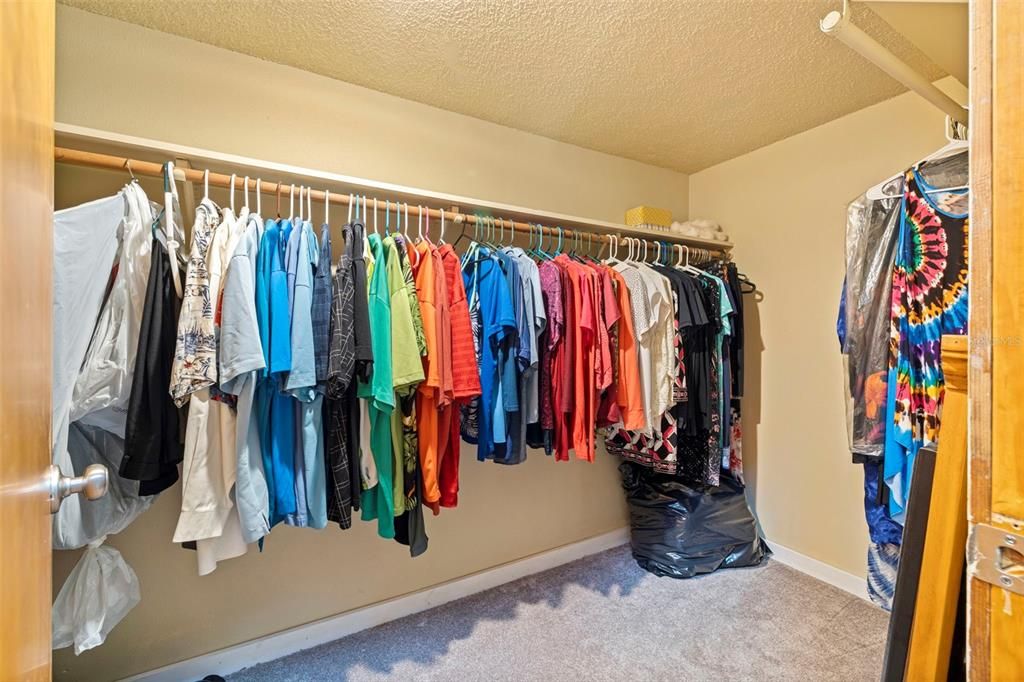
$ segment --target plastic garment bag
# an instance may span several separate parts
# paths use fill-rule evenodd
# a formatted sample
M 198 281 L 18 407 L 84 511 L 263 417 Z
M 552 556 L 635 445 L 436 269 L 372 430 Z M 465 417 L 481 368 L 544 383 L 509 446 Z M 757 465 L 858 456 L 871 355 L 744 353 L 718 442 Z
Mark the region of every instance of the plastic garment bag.
M 126 411 L 133 374 L 151 258 L 153 212 L 148 199 L 137 183 L 130 183 L 122 193 L 126 204 L 116 276 L 95 328 L 86 357 L 74 386 L 70 419 L 99 427 L 123 437 Z
M 106 465 L 111 473 L 107 495 L 93 503 L 77 495 L 65 499 L 53 522 L 53 545 L 55 549 L 78 549 L 104 535 L 119 532 L 151 504 L 151 498 L 138 498 L 138 482 L 120 478 L 117 473 L 124 450 L 123 439 L 126 403 L 128 399 L 149 262 L 152 214 L 146 195 L 136 183 L 129 184 L 114 198 L 116 202 L 97 213 L 94 206 L 106 199 L 56 213 L 54 227 L 54 349 L 53 404 L 54 444 L 51 458 L 65 476 L 80 475 L 88 465 L 96 462 Z M 96 425 L 88 417 L 102 413 Z M 71 382 L 65 372 L 74 367 Z M 78 267 L 83 260 L 89 267 Z M 72 426 L 72 415 L 79 417 Z
M 103 643 L 111 630 L 140 600 L 140 587 L 136 575 L 115 549 L 102 545 L 102 538 L 94 545 L 90 545 L 70 575 L 55 600 L 53 610 L 52 638 L 54 649 L 74 646 L 76 655 Z
M 152 504 L 153 497 L 138 497 L 139 483 L 117 476 L 124 449 L 125 407 L 128 401 L 149 266 L 153 211 L 141 187 L 132 182 L 116 196 L 55 213 L 54 254 L 52 461 L 65 476 L 80 475 L 90 463 L 103 463 L 111 474 L 106 496 L 93 502 L 76 495 L 66 498 L 53 520 L 52 533 L 54 549 L 75 549 L 89 545 L 54 604 L 54 647 L 75 645 L 77 653 L 102 643 L 107 633 L 139 601 L 136 576 L 115 548 L 100 546 L 107 535 L 120 532 Z
M 892 270 L 897 242 L 901 203 L 902 177 L 884 186 L 885 193 L 896 197 L 873 200 L 864 194 L 849 204 L 847 212 L 845 308 L 845 341 L 843 350 L 847 358 L 847 417 L 851 451 L 856 461 L 868 458 L 881 458 L 884 451 L 885 415 L 890 327 L 891 290 Z
M 674 476 L 656 473 L 637 464 L 625 462 L 619 466 L 626 493 L 630 516 L 632 554 L 640 566 L 655 575 L 679 578 L 688 578 L 726 568 L 758 565 L 770 552 L 758 532 L 756 521 L 747 504 L 742 485 L 730 476 L 723 475 L 719 486 L 690 487 Z

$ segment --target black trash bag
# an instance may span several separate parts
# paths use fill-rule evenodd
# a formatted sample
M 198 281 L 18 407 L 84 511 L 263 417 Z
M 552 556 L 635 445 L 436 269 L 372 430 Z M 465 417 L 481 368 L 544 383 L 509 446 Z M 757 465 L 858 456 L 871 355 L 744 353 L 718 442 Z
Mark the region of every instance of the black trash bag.
M 771 552 L 758 533 L 755 520 L 747 504 L 742 485 L 727 474 L 722 476 L 720 486 L 691 487 L 674 476 L 655 473 L 634 463 L 624 462 L 620 467 L 630 513 L 632 554 L 640 566 L 655 575 L 679 578 L 689 578 L 724 568 L 756 566 Z

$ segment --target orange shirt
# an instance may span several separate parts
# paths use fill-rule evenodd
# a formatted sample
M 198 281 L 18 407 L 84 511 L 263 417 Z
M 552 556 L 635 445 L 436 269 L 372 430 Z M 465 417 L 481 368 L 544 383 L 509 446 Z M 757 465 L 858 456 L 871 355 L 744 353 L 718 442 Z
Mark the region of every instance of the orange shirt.
M 616 292 L 620 311 L 617 366 L 618 374 L 617 397 L 622 417 L 623 427 L 628 430 L 643 430 L 647 424 L 644 413 L 638 354 L 629 291 L 625 280 L 619 272 L 609 267 L 609 275 L 617 282 Z
M 451 245 L 445 244 L 437 249 L 442 268 L 437 274 L 443 273 L 448 313 L 449 334 L 441 336 L 448 339 L 449 355 L 448 369 L 450 373 L 452 401 L 440 409 L 438 430 L 440 442 L 439 468 L 440 506 L 457 507 L 459 482 L 460 444 L 460 418 L 459 405 L 480 394 L 481 390 L 479 372 L 476 362 L 471 323 L 459 258 Z M 442 373 L 442 387 L 446 380 Z
M 427 349 L 427 354 L 423 359 L 425 380 L 418 386 L 416 396 L 416 411 L 420 467 L 423 486 L 423 502 L 432 508 L 436 515 L 440 492 L 438 478 L 439 446 L 439 404 L 442 393 L 443 365 L 450 360 L 443 357 L 439 308 L 446 308 L 445 304 L 438 305 L 435 267 L 436 263 L 429 243 L 423 241 L 413 246 L 418 256 L 415 269 L 415 280 L 422 318 Z

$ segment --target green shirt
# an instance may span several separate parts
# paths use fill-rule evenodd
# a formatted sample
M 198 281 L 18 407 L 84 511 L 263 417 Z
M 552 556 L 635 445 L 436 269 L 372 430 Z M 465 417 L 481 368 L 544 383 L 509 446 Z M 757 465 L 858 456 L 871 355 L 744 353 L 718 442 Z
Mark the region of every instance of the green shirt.
M 368 280 L 368 306 L 373 358 L 373 369 L 369 382 L 358 385 L 358 397 L 367 398 L 370 423 L 370 446 L 378 475 L 378 485 L 361 492 L 362 520 L 378 520 L 378 535 L 387 538 L 394 538 L 394 464 L 390 422 L 390 416 L 395 407 L 394 380 L 392 360 L 392 328 L 391 297 L 385 263 L 384 247 L 378 234 L 370 234 L 368 240 L 375 264 Z
M 391 324 L 391 359 L 393 370 L 393 388 L 400 395 L 409 394 L 425 378 L 419 352 L 410 297 L 397 245 L 393 237 L 389 235 L 382 240 L 385 253 L 387 283 L 390 300 Z M 393 514 L 398 517 L 406 510 L 405 499 L 405 485 L 404 440 L 402 436 L 401 415 L 397 411 L 391 415 L 391 428 L 393 463 Z

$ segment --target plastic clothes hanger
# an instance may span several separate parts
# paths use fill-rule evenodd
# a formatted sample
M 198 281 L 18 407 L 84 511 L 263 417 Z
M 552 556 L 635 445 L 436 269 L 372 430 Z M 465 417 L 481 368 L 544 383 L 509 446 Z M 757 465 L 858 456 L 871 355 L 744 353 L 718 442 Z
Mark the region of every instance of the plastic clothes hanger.
M 256 193 L 256 203 L 257 209 L 256 211 L 257 215 L 262 215 L 261 206 L 261 178 L 257 178 L 256 183 L 256 187 L 255 191 Z
M 324 225 L 329 227 L 329 190 L 325 189 L 324 191 L 325 205 L 325 212 Z
M 312 188 L 307 187 L 307 192 L 306 196 L 307 200 L 307 209 L 306 213 L 307 219 L 312 224 L 313 213 L 312 215 Z
M 249 176 L 245 176 L 243 184 L 244 184 L 244 208 L 247 212 L 249 209 Z
M 175 209 L 178 199 L 177 190 L 174 178 L 174 162 L 167 162 L 165 166 L 164 187 L 164 226 L 167 250 L 171 266 L 171 271 L 174 288 L 179 299 L 183 298 L 183 289 L 177 259 L 177 249 L 179 245 L 175 237 L 174 222 Z
M 965 134 L 961 130 L 962 126 L 946 115 L 944 134 L 947 140 L 946 145 L 918 161 L 914 166 L 919 167 L 929 162 L 938 160 L 966 150 L 970 147 Z M 874 200 L 902 198 L 902 182 L 900 194 L 885 193 L 885 188 L 895 181 L 902 181 L 905 171 L 904 171 L 890 177 L 869 189 L 866 193 L 868 199 Z M 949 192 L 970 188 L 967 184 L 953 187 L 927 189 L 922 191 L 927 194 Z
M 446 243 L 444 238 L 445 232 L 445 211 L 442 207 L 440 210 L 440 228 L 439 242 L 442 246 Z
M 209 170 L 205 168 L 204 173 L 204 200 L 209 200 Z
M 349 196 L 346 224 L 351 225 L 352 223 L 354 203 L 355 203 L 354 195 L 350 193 Z
M 229 188 L 230 195 L 229 202 L 231 214 L 235 216 L 235 192 L 236 174 L 232 173 L 230 177 L 230 190 Z

